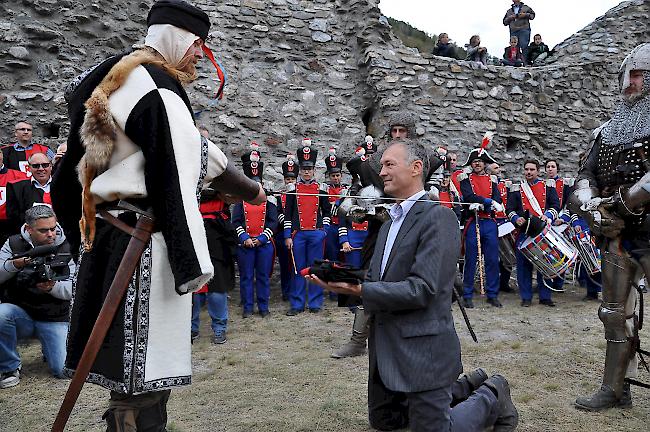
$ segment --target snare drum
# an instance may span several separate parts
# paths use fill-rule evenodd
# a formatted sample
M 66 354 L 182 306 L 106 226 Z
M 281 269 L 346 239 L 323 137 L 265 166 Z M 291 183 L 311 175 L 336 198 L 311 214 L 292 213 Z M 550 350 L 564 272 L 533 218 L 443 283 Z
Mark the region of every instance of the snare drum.
M 534 237 L 528 237 L 520 244 L 518 248 L 522 253 L 546 279 L 553 279 L 564 274 L 569 267 L 574 263 L 578 255 L 577 251 L 562 235 L 547 225 L 541 233 Z
M 502 224 L 498 226 L 499 244 L 499 258 L 501 263 L 507 270 L 512 271 L 516 264 L 516 249 L 515 245 L 516 241 L 514 234 L 515 228 L 513 224 L 508 222 Z
M 599 249 L 597 248 L 593 239 L 588 232 L 584 231 L 577 232 L 573 229 L 570 229 L 570 238 L 573 245 L 577 250 L 582 264 L 587 272 L 592 275 L 599 273 L 601 270 L 601 254 Z

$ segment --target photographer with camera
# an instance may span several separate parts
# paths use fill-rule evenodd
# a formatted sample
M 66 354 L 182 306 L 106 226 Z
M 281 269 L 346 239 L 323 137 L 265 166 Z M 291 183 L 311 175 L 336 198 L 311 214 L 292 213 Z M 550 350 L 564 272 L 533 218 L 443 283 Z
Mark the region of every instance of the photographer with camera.
M 72 292 L 72 276 L 75 270 L 75 264 L 70 255 L 70 248 L 51 208 L 45 205 L 36 205 L 25 212 L 25 223 L 21 229 L 21 233 L 10 237 L 0 249 L 0 281 L 3 293 L 0 305 L 0 388 L 12 387 L 18 384 L 20 379 L 20 357 L 17 351 L 17 339 L 37 336 L 42 346 L 42 352 L 54 376 L 63 378 L 63 370 L 66 351 L 66 341 L 70 301 Z

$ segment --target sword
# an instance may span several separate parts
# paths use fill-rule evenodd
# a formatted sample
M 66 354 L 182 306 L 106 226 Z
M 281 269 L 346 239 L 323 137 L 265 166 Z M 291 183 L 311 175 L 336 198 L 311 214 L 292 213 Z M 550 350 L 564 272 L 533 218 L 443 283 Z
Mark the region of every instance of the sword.
M 122 300 L 142 255 L 150 240 L 154 227 L 155 219 L 152 215 L 126 202 L 120 201 L 117 207 L 140 213 L 135 229 L 106 212 L 102 212 L 102 217 L 106 218 L 108 222 L 120 229 L 129 233 L 131 237 L 93 328 L 91 334 L 85 347 L 51 430 L 55 432 L 62 432 L 65 427 L 100 348 Z
M 294 270 L 294 274 L 297 275 L 298 275 L 295 259 L 293 251 L 293 243 L 289 249 L 292 260 Z
M 452 297 L 458 305 L 471 336 L 475 343 L 479 343 L 470 321 L 465 308 L 463 305 L 461 300 L 462 298 L 457 291 L 455 284 L 452 290 Z

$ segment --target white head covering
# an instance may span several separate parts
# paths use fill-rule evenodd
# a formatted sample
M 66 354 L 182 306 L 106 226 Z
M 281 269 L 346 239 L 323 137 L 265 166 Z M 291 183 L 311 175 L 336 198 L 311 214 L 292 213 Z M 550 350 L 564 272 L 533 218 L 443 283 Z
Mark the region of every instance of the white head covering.
M 186 52 L 199 37 L 191 32 L 169 24 L 155 24 L 148 27 L 148 32 L 145 41 L 145 45 L 153 48 L 163 56 L 167 62 L 173 66 L 177 66 L 184 57 Z

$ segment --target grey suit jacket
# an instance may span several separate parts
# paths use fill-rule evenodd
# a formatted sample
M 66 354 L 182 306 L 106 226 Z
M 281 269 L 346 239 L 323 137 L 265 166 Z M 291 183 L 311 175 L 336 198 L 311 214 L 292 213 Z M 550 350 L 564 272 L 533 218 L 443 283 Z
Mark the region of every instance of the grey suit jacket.
M 370 374 L 377 366 L 384 385 L 390 390 L 402 392 L 417 392 L 431 390 L 450 385 L 462 371 L 459 339 L 456 333 L 451 312 L 451 301 L 457 261 L 460 251 L 460 235 L 456 216 L 452 210 L 434 203 L 416 202 L 408 213 L 395 239 L 383 276 L 380 278 L 381 261 L 391 221 L 386 222 L 380 230 L 367 278 L 362 287 L 362 298 L 365 311 L 371 315 L 369 345 Z

